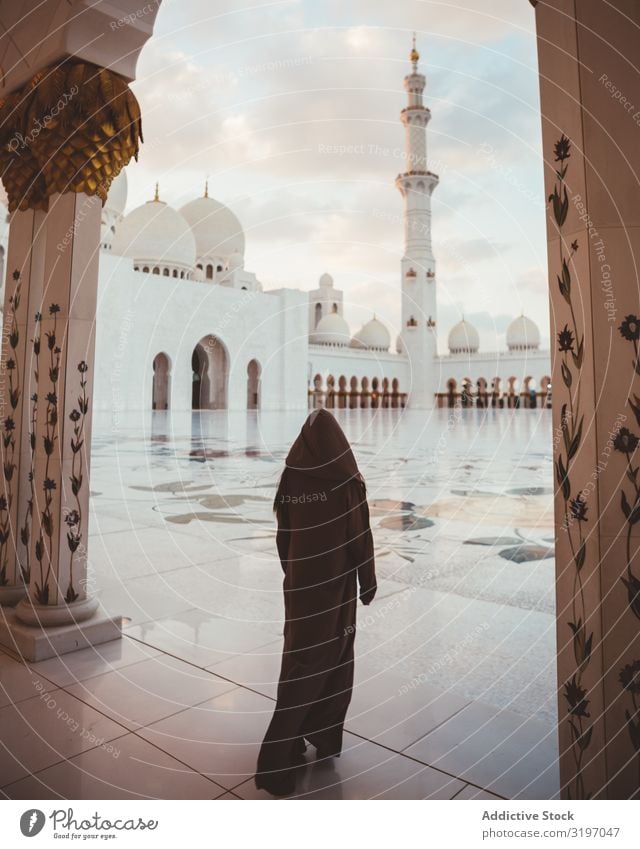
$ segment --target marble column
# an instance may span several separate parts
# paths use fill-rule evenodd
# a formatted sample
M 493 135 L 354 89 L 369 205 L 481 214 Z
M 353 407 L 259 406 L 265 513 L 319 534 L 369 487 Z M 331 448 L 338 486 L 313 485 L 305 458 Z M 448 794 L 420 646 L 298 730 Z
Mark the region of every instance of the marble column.
M 88 588 L 87 553 L 91 422 L 101 198 L 73 192 L 51 196 L 47 214 L 36 213 L 42 229 L 38 243 L 41 275 L 31 275 L 32 288 L 24 293 L 31 311 L 27 317 L 21 308 L 21 351 L 23 363 L 24 403 L 18 405 L 22 412 L 23 451 L 16 466 L 16 483 L 25 494 L 15 520 L 21 526 L 27 497 L 32 503 L 30 533 L 17 539 L 14 548 L 16 561 L 30 564 L 28 594 L 0 621 L 0 642 L 33 660 L 120 637 L 120 619 L 113 619 L 98 610 L 98 597 Z
M 28 583 L 28 590 L 14 607 L 0 608 L 0 643 L 34 661 L 120 637 L 122 620 L 105 615 L 88 583 L 88 519 L 92 400 L 101 208 L 112 180 L 137 152 L 142 130 L 138 105 L 125 80 L 112 71 L 69 56 L 0 99 L 0 169 L 13 215 L 9 238 L 9 270 L 1 371 L 5 381 L 1 394 L 6 415 L 1 419 L 4 481 L 0 505 L 0 566 L 5 597 L 15 598 L 24 592 L 21 581 Z M 64 112 L 73 103 L 73 120 Z
M 630 0 L 551 0 L 535 4 L 538 46 L 547 219 L 549 281 L 553 348 L 553 418 L 555 489 L 559 732 L 562 794 L 566 798 L 640 798 L 640 451 L 640 293 L 638 274 L 640 259 L 640 80 L 636 68 L 640 5 Z

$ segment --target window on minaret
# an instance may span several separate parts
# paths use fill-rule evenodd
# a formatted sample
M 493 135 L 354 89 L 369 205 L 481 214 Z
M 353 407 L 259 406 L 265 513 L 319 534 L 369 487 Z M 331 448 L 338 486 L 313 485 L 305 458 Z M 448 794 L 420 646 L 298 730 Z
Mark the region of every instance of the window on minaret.
M 338 313 L 338 307 L 337 303 L 333 303 L 332 310 L 333 313 Z
M 322 316 L 322 304 L 320 303 L 316 303 L 315 307 L 314 322 L 314 327 L 317 326 L 317 325 L 320 320 Z
M 206 279 L 213 279 L 213 267 L 210 263 L 206 268 Z

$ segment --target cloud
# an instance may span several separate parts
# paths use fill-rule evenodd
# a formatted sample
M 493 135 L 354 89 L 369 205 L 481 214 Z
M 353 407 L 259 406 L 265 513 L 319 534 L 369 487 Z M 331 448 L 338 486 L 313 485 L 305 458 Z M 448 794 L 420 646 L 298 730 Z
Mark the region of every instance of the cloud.
M 428 163 L 441 177 L 433 198 L 433 245 L 436 256 L 441 314 L 438 333 L 446 340 L 448 309 L 461 302 L 472 312 L 502 315 L 503 304 L 521 305 L 543 327 L 547 322 L 544 209 L 533 10 L 525 2 L 494 0 L 472 10 L 468 1 L 371 3 L 367 0 L 255 2 L 243 9 L 228 0 L 216 3 L 194 0 L 187 6 L 170 0 L 161 7 L 154 36 L 143 49 L 135 89 L 142 106 L 146 142 L 137 165 L 129 166 L 130 208 L 150 198 L 156 179 L 160 181 L 162 198 L 178 206 L 200 194 L 207 174 L 211 194 L 234 208 L 247 232 L 246 265 L 267 285 L 313 289 L 321 272 L 328 269 L 345 291 L 350 321 L 357 323 L 374 310 L 392 324 L 399 322 L 399 263 L 403 249 L 402 200 L 394 185 L 395 176 L 406 167 L 404 131 L 398 116 L 407 99 L 402 80 L 407 71 L 411 29 L 417 30 L 432 117 L 428 130 Z

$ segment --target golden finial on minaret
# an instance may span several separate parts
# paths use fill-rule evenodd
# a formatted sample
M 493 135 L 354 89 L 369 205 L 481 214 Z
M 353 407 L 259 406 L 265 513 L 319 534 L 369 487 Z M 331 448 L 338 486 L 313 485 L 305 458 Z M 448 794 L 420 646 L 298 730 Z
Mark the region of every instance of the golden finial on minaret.
M 160 201 L 159 194 L 159 183 L 157 182 L 156 181 L 155 188 L 154 202 L 158 202 Z
M 419 59 L 420 59 L 420 55 L 416 47 L 416 34 L 414 31 L 413 36 L 412 45 L 412 49 L 410 55 L 410 59 L 413 65 L 414 72 L 416 72 Z
M 208 175 L 205 182 L 204 197 L 204 198 L 208 198 L 209 197 L 208 192 Z

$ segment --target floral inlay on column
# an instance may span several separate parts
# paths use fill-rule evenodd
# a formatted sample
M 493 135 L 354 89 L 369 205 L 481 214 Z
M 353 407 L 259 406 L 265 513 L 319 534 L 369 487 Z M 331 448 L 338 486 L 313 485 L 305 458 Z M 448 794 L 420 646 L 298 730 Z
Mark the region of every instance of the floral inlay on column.
M 577 241 L 572 242 L 568 249 L 561 235 L 568 214 L 569 204 L 566 182 L 571 146 L 570 140 L 563 134 L 554 146 L 555 162 L 559 163 L 553 191 L 549 198 L 555 223 L 559 234 L 560 272 L 556 277 L 559 290 L 568 307 L 569 315 L 564 327 L 558 334 L 558 350 L 562 357 L 560 368 L 567 399 L 562 405 L 560 419 L 564 450 L 560 449 L 554 461 L 555 474 L 564 502 L 564 516 L 563 529 L 567 534 L 573 563 L 572 618 L 568 623 L 576 666 L 572 677 L 565 681 L 563 694 L 568 704 L 569 724 L 571 731 L 571 748 L 574 761 L 574 777 L 567 790 L 569 798 L 582 799 L 591 797 L 585 786 L 583 773 L 585 753 L 591 742 L 593 727 L 590 721 L 588 691 L 585 682 L 585 673 L 590 661 L 594 633 L 586 630 L 587 613 L 581 573 L 586 559 L 586 541 L 583 527 L 587 520 L 587 506 L 583 493 L 572 491 L 571 476 L 574 461 L 581 443 L 584 417 L 581 407 L 581 394 L 580 376 L 584 355 L 584 335 L 579 332 L 572 301 L 572 286 L 571 265 L 579 246 Z
M 633 527 L 640 521 L 640 483 L 638 479 L 640 466 L 633 466 L 633 456 L 640 443 L 640 438 L 627 428 L 621 428 L 614 442 L 614 448 L 625 455 L 626 463 L 626 478 L 632 488 L 630 497 L 622 487 L 620 506 L 627 522 L 626 545 L 626 578 L 620 578 L 627 590 L 629 611 L 640 620 L 640 581 L 631 570 L 632 555 L 631 548 L 631 539 Z M 638 775 L 640 784 L 640 705 L 637 700 L 640 695 L 640 659 L 635 659 L 619 670 L 619 680 L 624 690 L 630 695 L 631 710 L 625 708 L 625 716 L 631 741 L 638 756 Z M 640 376 L 640 320 L 634 315 L 627 315 L 621 324 L 619 330 L 623 338 L 633 343 L 634 355 L 632 362 L 635 376 Z M 640 397 L 635 393 L 627 398 L 640 428 Z
M 25 509 L 24 522 L 20 530 L 21 540 L 24 550 L 26 561 L 21 566 L 24 581 L 28 585 L 30 581 L 31 570 L 30 555 L 30 545 L 33 514 L 33 506 L 35 502 L 34 480 L 35 466 L 36 432 L 37 410 L 38 396 L 36 391 L 31 396 L 29 441 L 30 451 L 30 466 L 28 474 L 30 493 Z M 32 341 L 35 365 L 34 370 L 34 384 L 37 390 L 39 375 L 40 333 L 39 328 L 42 316 L 40 312 L 36 312 L 34 318 L 34 337 Z
M 35 546 L 35 554 L 40 566 L 40 583 L 36 582 L 35 587 L 36 601 L 40 604 L 48 604 L 50 595 L 50 581 L 54 559 L 54 520 L 51 508 L 56 483 L 50 476 L 49 470 L 50 458 L 54 451 L 57 439 L 58 415 L 58 406 L 57 384 L 59 376 L 61 348 L 57 344 L 56 331 L 57 315 L 60 311 L 59 304 L 51 303 L 48 313 L 54 317 L 53 330 L 45 332 L 49 354 L 49 370 L 48 374 L 51 387 L 45 398 L 47 404 L 45 432 L 43 439 L 44 449 L 47 456 L 43 488 L 45 498 L 39 537 Z M 45 572 L 43 562 L 48 548 L 48 564 Z M 46 535 L 47 541 L 43 538 L 42 529 Z
M 82 360 L 77 367 L 80 374 L 80 384 L 81 392 L 77 400 L 77 407 L 72 410 L 69 417 L 73 424 L 73 436 L 70 441 L 70 445 L 73 457 L 72 462 L 71 485 L 77 506 L 66 514 L 65 521 L 69 529 L 67 533 L 67 540 L 71 555 L 69 584 L 65 597 L 67 604 L 74 601 L 79 597 L 73 585 L 73 572 L 74 558 L 82 540 L 82 527 L 83 519 L 81 502 L 79 496 L 83 483 L 83 467 L 82 448 L 84 444 L 84 431 L 85 417 L 89 407 L 89 401 L 86 392 L 88 364 Z
M 20 373 L 16 351 L 18 347 L 20 337 L 17 320 L 17 313 L 20 302 L 21 278 L 20 271 L 16 269 L 12 275 L 15 285 L 15 289 L 9 300 L 10 308 L 10 328 L 7 340 L 13 354 L 5 360 L 9 383 L 9 401 L 12 413 L 5 418 L 2 424 L 2 435 L 4 459 L 3 465 L 4 491 L 0 496 L 0 586 L 7 586 L 10 582 L 7 574 L 8 568 L 9 541 L 11 536 L 10 513 L 13 501 L 16 465 L 15 413 L 21 398 Z

